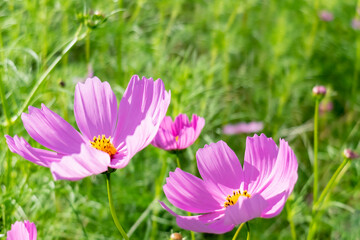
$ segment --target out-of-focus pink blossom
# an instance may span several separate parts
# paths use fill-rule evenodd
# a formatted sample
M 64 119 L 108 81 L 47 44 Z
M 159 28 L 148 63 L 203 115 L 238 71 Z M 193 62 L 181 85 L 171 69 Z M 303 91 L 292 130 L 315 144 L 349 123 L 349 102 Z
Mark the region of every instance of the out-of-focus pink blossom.
M 351 159 L 355 159 L 360 157 L 359 154 L 358 154 L 351 149 L 345 149 L 343 153 L 346 158 Z
M 61 117 L 44 105 L 40 109 L 30 106 L 28 114 L 23 113 L 22 118 L 25 129 L 34 140 L 52 151 L 34 148 L 23 138 L 16 135 L 13 137 L 6 135 L 6 141 L 11 151 L 38 165 L 49 167 L 55 180 L 62 179 L 75 181 L 94 174 L 98 174 L 106 171 L 110 168 L 124 168 L 135 154 L 150 144 L 155 136 L 164 117 L 170 102 L 170 92 L 167 92 L 161 79 L 156 80 L 143 78 L 141 79 L 135 75 L 131 79 L 119 105 L 115 95 L 107 82 L 102 82 L 96 77 L 87 79 L 85 83 L 77 83 L 75 91 L 74 110 L 75 118 L 81 134 Z
M 334 18 L 332 13 L 326 10 L 324 10 L 320 12 L 319 15 L 320 19 L 327 22 L 334 20 L 332 19 Z
M 264 126 L 262 122 L 248 122 L 250 123 L 243 122 L 239 122 L 241 123 L 233 124 L 229 124 L 224 126 L 223 129 L 223 133 L 227 135 L 232 135 L 244 133 L 254 133 L 263 130 Z
M 169 174 L 163 189 L 168 201 L 176 207 L 188 212 L 201 213 L 201 215 L 187 216 L 178 215 L 162 202 L 159 203 L 171 214 L 176 217 L 176 221 L 179 227 L 193 231 L 220 234 L 230 231 L 237 225 L 258 217 L 269 218 L 277 216 L 282 210 L 288 197 L 291 193 L 298 178 L 297 170 L 298 164 L 294 153 L 286 141 L 281 138 L 279 148 L 272 139 L 262 134 L 260 136 L 248 137 L 246 143 L 244 166 L 242 167 L 239 160 L 233 151 L 222 141 L 208 145 L 197 151 L 196 156 L 198 169 L 202 179 L 183 171 L 178 168 Z
M 26 220 L 23 222 L 17 221 L 11 226 L 11 230 L 7 232 L 7 240 L 36 240 L 37 238 L 37 230 L 35 224 Z
M 326 91 L 326 87 L 321 85 L 316 85 L 318 86 L 313 87 L 313 90 L 312 88 L 313 95 L 318 96 L 322 96 L 326 95 L 327 89 Z
M 192 116 L 192 120 L 190 121 L 186 114 L 179 114 L 173 122 L 171 117 L 167 116 L 163 119 L 158 132 L 152 143 L 154 146 L 168 151 L 185 149 L 194 143 L 199 136 L 205 124 L 205 119 L 194 114 Z
M 351 25 L 354 30 L 359 30 L 360 28 L 360 20 L 358 19 L 353 19 Z
M 322 114 L 326 114 L 324 113 L 329 112 L 333 110 L 333 103 L 331 102 L 327 102 L 323 101 L 325 102 L 320 102 L 319 107 L 319 113 Z

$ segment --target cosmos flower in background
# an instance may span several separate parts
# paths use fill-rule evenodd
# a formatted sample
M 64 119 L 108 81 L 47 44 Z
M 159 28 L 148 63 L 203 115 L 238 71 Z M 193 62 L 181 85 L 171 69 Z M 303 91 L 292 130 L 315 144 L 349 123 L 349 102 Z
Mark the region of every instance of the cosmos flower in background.
M 13 224 L 11 226 L 11 230 L 7 232 L 7 240 L 36 240 L 37 238 L 37 230 L 35 224 L 26 220 L 23 222 L 17 221 Z
M 319 16 L 322 21 L 329 22 L 333 20 L 334 18 L 332 13 L 326 10 L 322 10 L 319 14 Z
M 162 202 L 159 203 L 170 213 L 176 217 L 177 224 L 184 229 L 193 231 L 220 234 L 230 231 L 237 225 L 258 217 L 267 218 L 273 218 L 281 212 L 288 197 L 291 193 L 297 180 L 297 171 L 298 165 L 295 155 L 285 140 L 281 139 L 279 149 L 273 140 L 263 134 L 247 138 L 243 169 L 234 152 L 222 141 L 208 145 L 198 151 L 196 155 L 198 168 L 202 179 L 194 176 L 177 168 L 175 172 L 171 172 L 163 188 L 168 201 L 176 207 L 189 212 L 201 214 L 192 216 L 182 216 L 177 214 Z
M 186 114 L 179 114 L 175 119 L 173 123 L 171 117 L 167 116 L 163 119 L 158 132 L 152 143 L 154 146 L 168 151 L 185 149 L 194 143 L 199 136 L 205 124 L 205 119 L 194 114 L 193 113 L 192 118 L 190 122 Z
M 333 103 L 331 102 L 327 102 L 323 101 L 319 103 L 319 113 L 322 115 L 326 113 L 327 112 L 331 112 L 333 109 Z
M 264 126 L 262 122 L 250 122 L 248 123 L 244 122 L 239 122 L 241 123 L 233 124 L 229 124 L 224 126 L 223 129 L 223 133 L 226 135 L 234 135 L 244 133 L 254 133 L 263 130 Z
M 359 30 L 360 28 L 360 20 L 358 19 L 353 19 L 351 23 L 352 28 L 355 30 Z
M 102 173 L 111 168 L 117 169 L 125 167 L 133 156 L 149 144 L 155 136 L 164 117 L 170 102 L 170 93 L 165 90 L 162 80 L 155 80 L 143 77 L 141 81 L 135 74 L 131 79 L 119 106 L 115 95 L 107 82 L 102 82 L 96 77 L 87 79 L 85 83 L 78 83 L 75 90 L 74 109 L 75 118 L 81 134 L 65 120 L 44 105 L 40 109 L 30 106 L 28 114 L 22 113 L 22 120 L 25 128 L 33 139 L 51 151 L 31 147 L 25 139 L 16 135 L 12 137 L 6 135 L 6 141 L 11 151 L 38 165 L 50 168 L 54 179 L 78 180 L 90 175 Z

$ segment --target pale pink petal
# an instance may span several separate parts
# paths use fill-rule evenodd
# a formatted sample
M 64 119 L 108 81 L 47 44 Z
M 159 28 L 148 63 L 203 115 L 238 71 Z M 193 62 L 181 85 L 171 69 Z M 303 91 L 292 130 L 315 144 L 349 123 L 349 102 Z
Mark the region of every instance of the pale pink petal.
M 257 189 L 261 188 L 268 183 L 275 164 L 278 152 L 278 148 L 272 138 L 267 138 L 263 133 L 258 137 L 255 133 L 254 137 L 247 137 L 246 141 L 246 145 L 244 163 L 244 189 L 249 191 L 250 194 L 253 194 L 254 192 L 258 192 Z
M 50 149 L 63 154 L 69 154 L 76 153 L 80 152 L 80 146 L 84 141 L 83 137 L 67 122 L 57 114 L 53 112 L 44 105 L 42 103 L 42 108 L 38 109 L 31 106 L 29 108 L 29 114 L 23 113 L 21 117 L 25 128 L 31 137 L 42 145 Z
M 241 123 L 233 124 L 229 124 L 224 126 L 223 129 L 223 133 L 227 135 L 232 135 L 244 133 L 252 133 L 261 131 L 264 127 L 263 123 L 261 122 L 251 122 L 247 123 L 245 122 L 239 122 Z
M 119 110 L 118 123 L 115 132 L 113 142 L 116 147 L 124 143 L 127 145 L 127 154 L 126 158 L 120 161 L 112 161 L 111 167 L 116 168 L 120 168 L 125 167 L 131 158 L 139 151 L 148 145 L 154 138 L 165 115 L 170 102 L 170 92 L 166 91 L 163 83 L 161 79 L 155 80 L 143 78 L 141 81 L 138 76 L 133 76 L 128 86 L 120 103 Z
M 222 202 L 219 202 L 213 198 L 213 196 L 208 192 L 207 187 L 204 181 L 178 168 L 174 172 L 170 172 L 169 176 L 166 181 L 166 183 L 163 187 L 164 192 L 168 200 L 175 206 L 186 211 L 197 213 L 204 213 L 220 209 L 222 208 Z
M 287 198 L 291 193 L 297 180 L 298 176 L 297 172 L 298 166 L 296 157 L 294 153 L 286 141 L 280 138 L 280 146 L 276 160 L 276 162 L 272 168 L 270 174 L 268 178 L 268 183 L 257 190 L 263 197 L 269 201 L 269 206 L 263 214 L 263 217 L 271 217 L 276 215 L 280 213 L 284 205 Z
M 240 197 L 235 205 L 228 206 L 225 211 L 224 222 L 224 224 L 228 225 L 231 224 L 237 225 L 248 221 L 255 218 L 260 217 L 262 213 L 267 206 L 267 201 L 259 194 L 255 194 L 257 195 L 253 195 L 249 198 L 245 197 Z
M 162 202 L 160 202 L 161 206 L 167 211 L 171 214 L 176 217 L 176 220 L 179 227 L 188 230 L 196 232 L 200 232 L 218 234 L 222 234 L 230 231 L 234 228 L 234 224 L 226 225 L 224 223 L 224 211 L 220 211 L 206 214 L 202 215 L 190 216 L 180 216 L 174 212 Z
M 96 77 L 88 78 L 85 83 L 78 83 L 75 89 L 74 108 L 74 112 L 77 124 L 80 130 L 88 139 L 92 140 L 94 136 L 102 135 L 103 134 L 107 137 L 112 136 L 116 126 L 117 116 L 117 99 L 108 82 L 102 82 Z
M 81 152 L 77 154 L 68 155 L 63 157 L 60 162 L 53 162 L 50 167 L 52 173 L 55 180 L 65 179 L 73 181 L 81 179 L 88 176 L 102 173 L 108 170 L 108 167 L 110 163 L 110 156 L 106 153 L 102 151 L 96 149 L 86 144 L 81 144 Z
M 32 223 L 28 221 L 20 222 L 18 221 L 11 225 L 11 230 L 7 232 L 7 240 L 36 240 L 37 238 L 37 231 L 34 223 Z
M 212 186 L 212 190 L 213 189 L 217 191 L 212 191 L 213 194 L 217 194 L 225 203 L 226 196 L 232 193 L 232 191 L 240 189 L 241 184 L 243 181 L 243 171 L 240 162 L 235 154 L 228 146 L 225 142 L 221 141 L 207 145 L 203 148 L 198 150 L 196 154 L 197 162 L 198 167 L 200 174 L 208 186 Z
M 7 135 L 5 135 L 6 141 L 11 152 L 18 154 L 24 158 L 38 165 L 46 167 L 49 167 L 52 162 L 60 161 L 63 155 L 55 152 L 39 149 L 31 147 L 31 146 L 23 137 L 19 138 L 16 134 L 13 138 Z
M 160 128 L 157 133 L 156 137 L 153 140 L 151 144 L 156 147 L 168 151 L 177 149 L 177 143 L 176 138 L 172 133 L 167 130 L 163 128 Z

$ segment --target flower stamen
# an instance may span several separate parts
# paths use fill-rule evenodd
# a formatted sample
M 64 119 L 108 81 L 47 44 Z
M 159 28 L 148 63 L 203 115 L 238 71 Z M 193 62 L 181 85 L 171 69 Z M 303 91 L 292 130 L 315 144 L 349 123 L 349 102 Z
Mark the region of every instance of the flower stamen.
M 226 199 L 226 202 L 224 203 L 224 207 L 229 207 L 227 206 L 235 205 L 237 202 L 240 196 L 246 197 L 249 198 L 252 196 L 246 191 L 248 190 L 244 190 L 242 193 L 239 189 L 238 191 L 233 191 L 233 194 L 232 195 L 228 195 Z
M 175 139 L 177 143 L 179 139 L 179 136 L 176 136 Z
M 102 135 L 101 138 L 99 134 L 98 137 L 94 136 L 93 141 L 90 141 L 90 142 L 92 146 L 93 147 L 97 149 L 107 153 L 111 156 L 115 154 L 116 154 L 117 151 L 113 144 L 111 142 L 111 137 L 106 138 L 105 135 Z

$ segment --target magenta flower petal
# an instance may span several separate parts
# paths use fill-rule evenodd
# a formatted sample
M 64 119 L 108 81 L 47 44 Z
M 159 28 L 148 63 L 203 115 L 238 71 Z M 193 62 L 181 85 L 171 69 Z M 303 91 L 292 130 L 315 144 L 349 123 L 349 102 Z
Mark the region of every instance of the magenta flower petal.
M 108 167 L 110 163 L 110 156 L 106 153 L 95 149 L 85 144 L 81 144 L 81 152 L 66 156 L 63 157 L 60 162 L 53 162 L 50 167 L 53 176 L 55 180 L 63 179 L 68 180 L 75 181 L 91 175 L 98 174 L 102 173 L 108 170 Z
M 171 214 L 176 217 L 176 221 L 179 227 L 188 230 L 197 232 L 201 232 L 218 234 L 222 234 L 230 231 L 234 228 L 234 224 L 226 225 L 224 223 L 224 211 L 215 212 L 207 214 L 202 215 L 188 216 L 180 216 L 174 212 L 162 202 L 160 201 L 161 206 L 167 211 Z
M 285 140 L 281 139 L 280 142 L 280 146 L 276 161 L 273 167 L 267 184 L 257 190 L 265 199 L 269 199 L 273 201 L 277 199 L 276 203 L 282 200 L 283 204 L 275 204 L 269 205 L 268 209 L 264 212 L 262 217 L 271 217 L 276 215 L 280 213 L 284 205 L 287 198 L 291 193 L 297 180 L 298 176 L 297 172 L 298 166 L 297 160 L 295 155 L 293 151 Z
M 11 230 L 7 232 L 7 240 L 36 240 L 37 238 L 37 232 L 35 224 L 26 220 L 27 221 L 21 222 L 18 221 L 11 225 Z
M 175 206 L 186 211 L 197 213 L 204 213 L 215 210 L 221 208 L 222 202 L 219 202 L 210 194 L 204 181 L 196 177 L 177 168 L 174 172 L 170 172 L 170 176 L 163 187 L 164 192 L 169 201 Z
M 268 203 L 267 202 L 260 194 L 256 194 L 256 195 L 251 196 L 251 198 L 239 198 L 239 199 L 235 205 L 229 206 L 227 207 L 225 211 L 224 221 L 224 225 L 233 224 L 237 225 L 248 221 L 255 218 L 260 217 L 262 213 L 266 208 Z
M 103 134 L 107 137 L 112 136 L 116 126 L 117 116 L 117 99 L 108 82 L 102 82 L 96 77 L 88 78 L 85 83 L 78 83 L 75 88 L 74 107 L 74 112 L 77 124 L 80 130 L 88 139 L 92 140 L 94 136 L 103 135 Z
M 38 165 L 46 167 L 49 167 L 52 162 L 55 162 L 60 161 L 63 155 L 58 153 L 40 149 L 34 148 L 23 138 L 19 138 L 16 134 L 13 138 L 7 135 L 5 135 L 6 141 L 8 145 L 11 152 L 19 154 L 19 155 L 28 160 Z
M 141 80 L 135 75 L 131 79 L 129 84 L 120 103 L 117 128 L 116 128 L 113 142 L 115 147 L 125 143 L 127 148 L 127 155 L 123 160 L 111 162 L 111 168 L 120 168 L 125 167 L 131 158 L 139 151 L 148 145 L 154 138 L 165 115 L 170 102 L 170 92 L 166 92 L 163 82 L 159 79 L 154 82 L 152 78 L 148 79 L 144 78 Z
M 222 196 L 230 194 L 234 189 L 239 189 L 243 181 L 243 171 L 240 163 L 237 157 L 233 151 L 229 148 L 225 142 L 220 141 L 216 143 L 212 143 L 197 151 L 196 155 L 198 168 L 201 175 L 207 185 L 211 185 L 213 189 L 217 189 L 218 193 L 222 193 Z
M 199 136 L 205 124 L 205 119 L 193 114 L 191 122 L 189 120 L 186 114 L 179 114 L 176 118 L 174 122 L 172 122 L 171 117 L 165 117 L 163 121 L 157 134 L 152 143 L 154 146 L 168 151 L 185 149 L 194 143 Z
M 256 191 L 256 189 L 261 188 L 267 184 L 274 165 L 278 154 L 278 148 L 276 144 L 271 138 L 267 138 L 263 133 L 259 136 L 255 134 L 254 137 L 247 137 L 246 141 L 246 145 L 244 161 L 244 188 L 250 192 Z
M 42 108 L 40 109 L 34 108 L 36 107 L 29 106 L 29 114 L 23 113 L 21 117 L 25 128 L 31 137 L 42 145 L 50 149 L 63 154 L 71 154 L 76 152 L 80 152 L 80 147 L 81 143 L 84 143 L 83 137 L 67 122 L 57 114 L 52 111 L 42 104 Z

